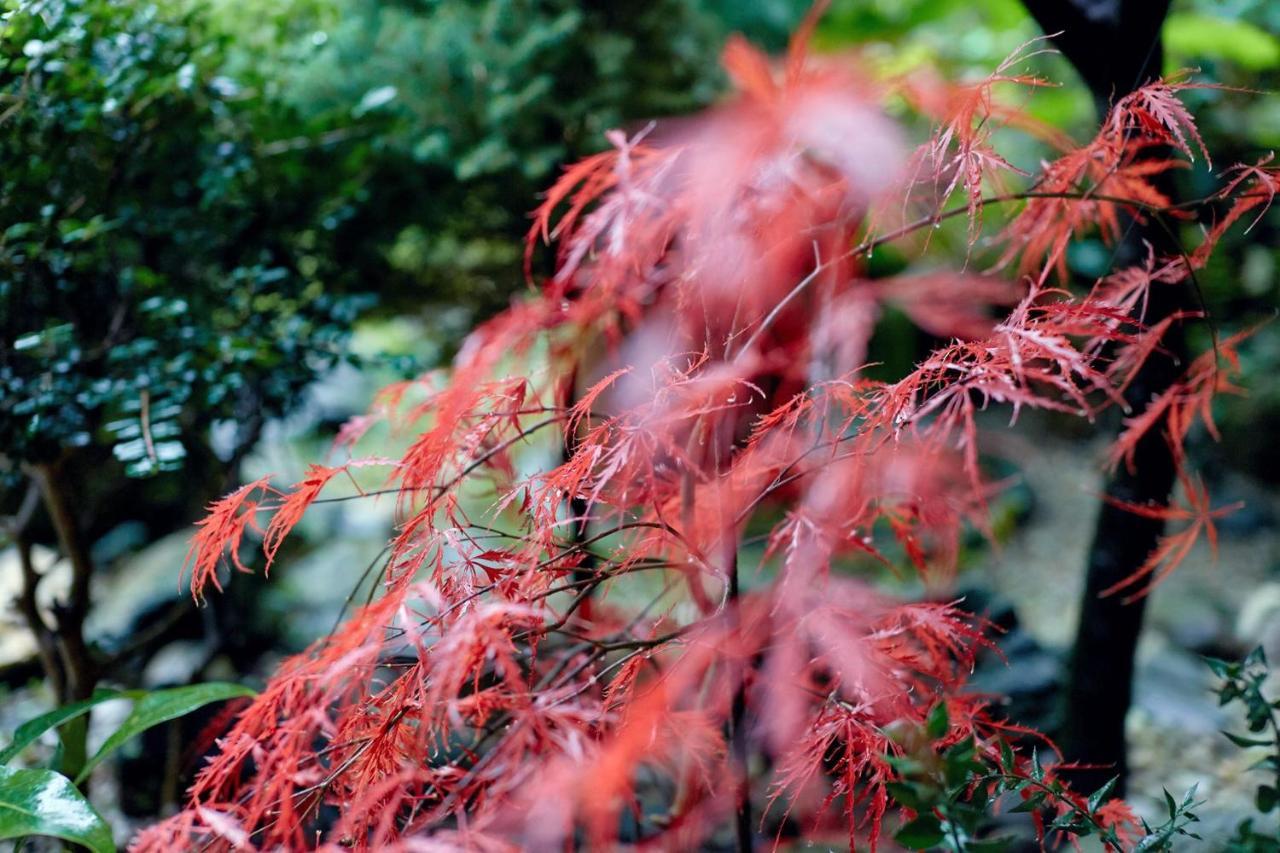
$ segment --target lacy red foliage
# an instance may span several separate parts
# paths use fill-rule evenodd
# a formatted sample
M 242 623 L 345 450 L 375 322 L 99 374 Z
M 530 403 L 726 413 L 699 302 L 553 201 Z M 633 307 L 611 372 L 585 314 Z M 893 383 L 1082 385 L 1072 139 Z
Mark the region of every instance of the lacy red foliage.
M 997 128 L 1049 135 L 995 98 L 994 87 L 1041 84 L 1004 66 L 985 82 L 961 88 L 919 78 L 886 88 L 840 65 L 808 59 L 802 33 L 780 72 L 744 41 L 730 44 L 724 60 L 739 93 L 711 113 L 628 137 L 613 131 L 610 149 L 568 169 L 538 208 L 529 240 L 556 242 L 557 273 L 534 294 L 475 330 L 448 371 L 388 390 L 338 438 L 350 450 L 378 419 L 416 436 L 401 459 L 386 461 L 399 512 L 376 599 L 281 668 L 225 733 L 195 781 L 186 810 L 137 836 L 133 850 L 212 849 L 503 850 L 628 841 L 662 849 L 692 849 L 729 829 L 749 802 L 752 825 L 770 834 L 792 821 L 875 847 L 892 800 L 900 737 L 945 702 L 949 726 L 927 750 L 969 739 L 1007 771 L 1002 729 L 963 688 L 986 627 L 951 603 L 896 603 L 855 578 L 858 566 L 890 564 L 945 590 L 966 526 L 984 530 L 991 493 L 978 456 L 978 411 L 994 404 L 1092 416 L 1112 405 L 1171 324 L 1143 324 L 1148 289 L 1181 286 L 1230 223 L 1272 201 L 1278 178 L 1265 164 L 1236 170 L 1222 194 L 1230 209 L 1192 257 L 1150 257 L 1078 294 L 1065 289 L 1065 245 L 1086 230 L 1115 240 L 1128 217 L 1152 216 L 1170 205 L 1151 180 L 1203 147 L 1177 93 L 1186 83 L 1155 83 L 1121 100 L 1091 143 L 1065 149 L 1020 191 L 994 200 L 1022 206 L 1002 230 L 1000 255 L 1026 275 L 1015 282 L 935 269 L 869 280 L 862 259 L 879 243 L 906 239 L 955 214 L 970 216 L 975 237 L 995 205 L 982 195 L 993 173 L 1018 174 L 994 149 Z M 300 516 L 359 461 L 335 468 L 313 466 L 303 483 L 283 493 L 258 480 L 214 504 L 192 543 L 193 593 L 215 584 L 223 554 L 242 570 L 241 541 L 256 512 L 274 512 L 263 537 L 268 566 Z M 1219 361 L 1234 358 L 1234 339 L 1193 363 L 1185 380 L 1130 423 L 1112 458 L 1124 463 L 1137 436 L 1160 428 L 1177 448 L 1224 381 Z M 864 375 L 870 340 L 885 304 L 896 305 L 930 334 L 951 337 L 904 377 L 886 383 Z M 1188 507 L 1129 507 L 1135 513 L 1187 521 L 1125 590 L 1167 573 L 1218 514 L 1186 473 Z M 940 130 L 912 155 L 903 132 L 877 105 L 896 91 L 925 108 Z M 1136 825 L 1123 803 L 1096 809 L 1106 826 Z M 411 387 L 428 397 L 405 410 Z M 529 461 L 564 455 L 538 470 Z
M 270 491 L 268 476 L 243 486 L 209 505 L 208 514 L 198 525 L 198 531 L 192 538 L 183 572 L 191 571 L 191 588 L 194 596 L 199 600 L 206 586 L 211 584 L 221 592 L 222 587 L 218 577 L 218 570 L 224 554 L 229 553 L 232 564 L 239 570 L 245 572 L 252 571 L 242 563 L 240 553 L 241 545 L 246 528 L 255 525 L 254 516 L 259 507 L 263 493 Z

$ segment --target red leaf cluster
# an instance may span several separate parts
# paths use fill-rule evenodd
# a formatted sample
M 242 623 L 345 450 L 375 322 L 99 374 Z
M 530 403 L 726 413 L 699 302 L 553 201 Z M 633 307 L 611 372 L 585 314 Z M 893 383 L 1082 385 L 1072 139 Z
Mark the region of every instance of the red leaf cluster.
M 349 450 L 378 419 L 414 435 L 382 486 L 398 494 L 398 515 L 376 598 L 330 635 L 285 663 L 223 736 L 193 785 L 187 809 L 136 838 L 133 850 L 214 849 L 500 850 L 564 846 L 577 836 L 603 848 L 621 837 L 653 848 L 694 849 L 732 824 L 734 814 L 754 799 L 759 827 L 780 827 L 785 816 L 875 847 L 891 802 L 897 728 L 922 725 L 940 702 L 950 710 L 942 746 L 971 736 L 992 757 L 1006 733 L 962 687 L 985 641 L 983 624 L 952 604 L 892 602 L 858 576 L 873 565 L 892 565 L 944 586 L 966 527 L 984 529 L 991 492 L 978 460 L 978 411 L 993 405 L 1093 415 L 1113 404 L 1169 326 L 1143 324 L 1148 288 L 1182 286 L 1188 259 L 1151 257 L 1079 294 L 1047 285 L 1073 236 L 1095 229 L 1114 239 L 1125 221 L 1169 206 L 1150 179 L 1182 161 L 1147 156 L 1158 145 L 1189 157 L 1200 139 L 1176 92 L 1187 84 L 1154 84 L 1120 101 L 1095 140 L 1044 166 L 1002 233 L 1005 260 L 1032 274 L 1020 283 L 936 269 L 873 281 L 860 266 L 863 249 L 928 228 L 948 213 L 939 207 L 916 224 L 875 237 L 872 210 L 904 199 L 924 176 L 947 196 L 960 191 L 977 235 L 992 171 L 1016 172 L 992 149 L 991 122 L 1036 129 L 992 96 L 995 83 L 1040 84 L 1005 67 L 964 91 L 914 90 L 942 128 L 915 156 L 877 102 L 885 93 L 844 66 L 810 61 L 802 32 L 780 71 L 744 42 L 732 42 L 724 58 L 739 94 L 710 114 L 610 140 L 614 148 L 567 169 L 537 212 L 530 238 L 556 242 L 557 272 L 538 292 L 476 329 L 450 371 L 389 389 L 338 440 Z M 263 537 L 268 567 L 307 508 L 361 463 L 311 468 L 302 484 L 281 493 L 260 479 L 214 504 L 192 543 L 193 592 L 214 584 L 224 552 L 241 570 L 240 543 L 256 512 L 274 511 Z M 1218 357 L 1234 357 L 1234 339 L 1192 366 L 1185 381 L 1130 422 L 1113 458 L 1123 462 L 1138 434 L 1162 428 L 1179 447 L 1193 417 L 1222 386 Z M 883 305 L 898 306 L 926 332 L 950 339 L 897 381 L 871 381 L 863 368 Z M 1188 509 L 1131 507 L 1190 523 L 1132 582 L 1168 571 L 1219 513 L 1190 485 Z M 1209 238 L 1274 195 L 1275 175 L 1263 165 L 1237 171 L 1223 198 L 1246 191 Z M 1132 826 L 1123 805 L 1106 805 L 1099 819 Z M 402 410 L 411 387 L 427 398 Z

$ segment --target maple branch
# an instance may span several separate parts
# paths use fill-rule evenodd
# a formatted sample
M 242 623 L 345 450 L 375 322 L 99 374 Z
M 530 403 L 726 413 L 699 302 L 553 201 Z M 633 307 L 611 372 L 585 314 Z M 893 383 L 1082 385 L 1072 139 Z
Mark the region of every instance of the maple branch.
M 971 213 L 967 204 L 923 216 L 883 235 L 867 239 L 840 255 L 818 265 L 790 290 L 765 316 L 758 327 L 739 351 L 737 357 L 747 353 L 782 312 L 785 307 L 819 278 L 821 274 L 842 261 L 872 253 L 878 248 L 942 222 Z M 977 203 L 979 207 L 990 204 L 1004 204 L 1038 198 L 1104 202 L 1132 207 L 1150 215 L 1171 210 L 1184 210 L 1204 206 L 1220 200 L 1216 193 L 1187 202 L 1158 206 L 1142 200 L 1083 191 L 1079 192 L 1057 192 L 1026 191 L 986 196 Z
M 443 483 L 417 486 L 409 485 L 362 491 L 357 494 L 315 499 L 311 505 L 342 502 L 381 495 L 412 493 L 427 491 L 445 494 L 468 476 L 499 455 L 530 435 L 548 426 L 565 420 L 567 413 L 553 418 L 548 418 L 520 431 L 516 434 L 494 446 L 475 458 L 452 477 Z M 277 507 L 265 505 L 258 507 L 258 511 L 272 511 Z

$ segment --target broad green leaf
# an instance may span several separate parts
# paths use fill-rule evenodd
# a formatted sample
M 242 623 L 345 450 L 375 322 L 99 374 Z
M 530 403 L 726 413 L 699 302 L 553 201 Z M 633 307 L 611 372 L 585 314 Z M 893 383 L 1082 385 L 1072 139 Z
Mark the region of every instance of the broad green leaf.
M 904 782 L 890 782 L 885 785 L 886 792 L 897 804 L 918 812 L 926 810 L 926 803 L 919 786 Z
M 932 740 L 939 740 L 947 733 L 950 724 L 947 706 L 945 701 L 939 701 L 929 713 L 926 724 L 926 734 Z
M 1006 772 L 1012 772 L 1016 766 L 1016 759 L 1012 748 L 1007 741 L 1002 739 L 1000 743 L 1001 765 L 1001 769 Z
M 927 814 L 919 816 L 902 827 L 895 835 L 895 840 L 904 847 L 918 850 L 933 847 L 943 841 L 945 837 L 940 821 L 935 816 Z
M 12 742 L 0 754 L 0 764 L 6 764 L 44 733 L 82 715 L 98 704 L 112 699 L 134 697 L 142 694 L 138 691 L 124 692 L 100 688 L 88 699 L 62 706 L 21 724 L 14 732 Z
M 1280 758 L 1273 756 L 1265 756 L 1250 766 L 1247 770 L 1255 770 L 1262 769 L 1280 773 Z
M 0 767 L 0 839 L 11 839 L 34 835 L 54 837 L 82 845 L 95 853 L 114 853 L 115 847 L 109 827 L 92 806 L 66 777 L 51 770 Z
M 77 784 L 88 776 L 92 769 L 107 756 L 133 737 L 154 726 L 183 716 L 207 704 L 232 698 L 252 696 L 255 692 L 239 684 L 215 682 L 161 690 L 146 694 L 138 699 L 129 715 L 119 729 L 112 733 L 80 772 L 76 779 Z
M 1192 13 L 1174 13 L 1167 18 L 1163 32 L 1168 51 L 1176 56 L 1224 59 L 1248 70 L 1259 71 L 1280 66 L 1280 40 L 1265 30 L 1243 20 Z

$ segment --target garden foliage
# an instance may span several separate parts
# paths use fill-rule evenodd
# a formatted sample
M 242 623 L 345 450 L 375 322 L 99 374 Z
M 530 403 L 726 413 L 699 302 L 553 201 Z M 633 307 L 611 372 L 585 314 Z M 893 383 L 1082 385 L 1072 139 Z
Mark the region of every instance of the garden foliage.
M 326 291 L 327 269 L 315 253 L 317 236 L 289 205 L 277 200 L 282 183 L 254 137 L 257 100 L 246 98 L 235 80 L 220 74 L 223 48 L 198 14 L 180 15 L 158 5 L 78 0 L 42 0 L 6 10 L 0 36 L 0 92 L 4 93 L 0 155 L 8 165 L 0 179 L 5 218 L 0 247 L 0 435 L 7 481 L 24 478 L 23 465 L 53 464 L 77 449 L 98 444 L 110 447 L 131 476 L 177 468 L 214 419 L 237 419 L 243 426 L 291 409 L 304 386 L 341 359 L 358 303 Z
M 1182 314 L 1148 326 L 1142 316 L 1153 289 L 1189 287 L 1226 227 L 1269 206 L 1280 176 L 1267 162 L 1230 168 L 1217 200 L 1228 211 L 1189 253 L 1148 257 L 1075 292 L 1065 278 L 1065 250 L 1078 235 L 1118 240 L 1131 220 L 1182 216 L 1155 179 L 1208 154 L 1179 95 L 1190 82 L 1157 80 L 1118 100 L 1092 140 L 1075 145 L 1008 107 L 995 91 L 1044 87 L 1012 58 L 984 80 L 959 86 L 920 76 L 874 81 L 846 62 L 809 56 L 807 22 L 779 67 L 740 39 L 723 56 L 737 94 L 700 117 L 608 136 L 611 148 L 571 166 L 546 194 L 529 237 L 532 271 L 539 241 L 555 245 L 555 274 L 467 337 L 451 369 L 390 387 L 338 436 L 335 465 L 317 465 L 292 489 L 257 479 L 215 503 L 194 538 L 188 565 L 197 598 L 224 583 L 226 563 L 250 571 L 243 540 L 260 529 L 268 567 L 291 528 L 317 500 L 394 500 L 398 517 L 373 598 L 305 652 L 287 660 L 238 715 L 193 783 L 185 810 L 137 836 L 133 849 L 543 849 L 637 841 L 671 850 L 801 833 L 872 847 L 890 827 L 907 846 L 982 849 L 984 828 L 962 804 L 1023 806 L 1044 836 L 1098 834 L 1111 849 L 1158 849 L 1186 830 L 1192 800 L 1172 802 L 1168 825 L 1148 828 L 1119 800 L 1074 795 L 1033 752 L 1012 749 L 1021 732 L 963 687 L 977 654 L 990 645 L 986 624 L 944 597 L 904 604 L 873 587 L 858 570 L 887 564 L 944 591 L 965 528 L 987 529 L 987 506 L 1000 487 L 982 471 L 981 411 L 1042 409 L 1090 419 L 1119 404 L 1130 380 Z M 1141 594 L 1167 574 L 1218 515 L 1180 451 L 1194 422 L 1212 426 L 1210 399 L 1228 384 L 1239 340 L 1223 338 L 1140 416 L 1128 416 L 1109 463 L 1123 466 L 1141 435 L 1163 434 L 1181 465 L 1186 505 L 1129 509 L 1185 522 L 1117 594 Z M 985 274 L 926 266 L 889 278 L 868 278 L 867 258 L 888 242 L 923 256 L 937 224 L 967 218 L 973 241 L 990 234 L 998 269 Z M 890 305 L 945 342 L 896 380 L 870 379 L 865 362 L 878 319 Z M 997 131 L 1030 134 L 1058 150 L 1032 175 L 996 151 Z M 360 440 L 381 421 L 412 439 L 399 459 L 363 455 Z M 936 123 L 936 133 L 915 146 L 883 106 L 910 107 Z

